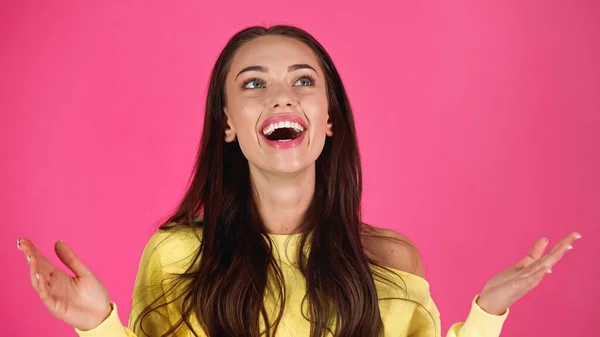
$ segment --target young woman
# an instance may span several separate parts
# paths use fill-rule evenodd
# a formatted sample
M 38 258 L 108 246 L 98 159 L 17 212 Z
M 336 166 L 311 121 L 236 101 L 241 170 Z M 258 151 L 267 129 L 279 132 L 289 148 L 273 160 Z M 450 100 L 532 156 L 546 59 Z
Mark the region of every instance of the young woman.
M 150 239 L 142 255 L 134 289 L 129 328 L 123 326 L 117 317 L 117 307 L 102 284 L 64 242 L 55 243 L 56 254 L 75 275 L 71 277 L 53 265 L 26 239 L 19 239 L 18 245 L 29 262 L 31 282 L 43 302 L 55 316 L 75 328 L 79 336 L 112 337 L 141 336 L 350 336 L 440 336 L 440 316 L 431 297 L 418 252 L 410 240 L 398 233 L 361 223 L 361 170 L 352 111 L 339 75 L 329 55 L 313 37 L 298 28 L 276 25 L 270 28 L 254 27 L 241 31 L 230 40 L 216 62 L 210 80 L 200 152 L 189 189 L 177 210 Z M 470 313 L 464 322 L 454 324 L 446 335 L 465 337 L 498 336 L 512 304 L 537 285 L 580 235 L 572 232 L 543 257 L 548 240 L 539 239 L 523 259 L 491 279 L 473 299 Z

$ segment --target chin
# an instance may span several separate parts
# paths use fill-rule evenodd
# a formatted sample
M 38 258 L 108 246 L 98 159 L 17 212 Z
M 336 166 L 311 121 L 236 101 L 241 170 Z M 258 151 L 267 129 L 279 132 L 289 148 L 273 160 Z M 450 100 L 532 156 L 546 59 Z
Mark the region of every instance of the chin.
M 274 161 L 269 164 L 269 167 L 265 170 L 274 174 L 290 174 L 299 173 L 308 169 L 311 165 L 307 163 L 294 162 L 290 161 L 283 161 L 278 163 Z
M 277 175 L 278 174 L 284 174 L 286 175 L 297 174 L 310 169 L 314 169 L 317 158 L 319 153 L 305 149 L 296 148 L 294 149 L 280 150 L 263 152 L 262 154 L 252 157 L 247 157 L 250 165 L 264 172 Z

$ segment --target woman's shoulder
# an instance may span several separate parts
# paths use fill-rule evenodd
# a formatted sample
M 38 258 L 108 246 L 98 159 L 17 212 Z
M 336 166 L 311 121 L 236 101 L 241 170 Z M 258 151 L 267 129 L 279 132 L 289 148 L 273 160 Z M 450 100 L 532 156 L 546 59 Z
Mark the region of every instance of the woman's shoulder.
M 202 232 L 200 228 L 177 225 L 168 225 L 156 230 L 149 238 L 144 248 L 143 255 L 146 260 L 151 260 L 158 264 L 161 268 L 168 269 L 175 269 L 171 271 L 186 269 L 196 256 L 200 247 Z
M 394 230 L 376 227 L 371 225 L 363 224 L 361 233 L 361 237 L 366 255 L 372 260 L 383 266 L 414 275 L 424 279 L 425 278 L 423 265 L 421 255 L 413 241 L 404 235 Z
M 182 247 L 187 249 L 191 248 L 188 246 L 195 246 L 199 245 L 202 234 L 201 228 L 197 228 L 186 226 L 174 225 L 176 226 L 164 227 L 156 230 L 149 238 L 147 245 L 162 251 L 172 251 Z

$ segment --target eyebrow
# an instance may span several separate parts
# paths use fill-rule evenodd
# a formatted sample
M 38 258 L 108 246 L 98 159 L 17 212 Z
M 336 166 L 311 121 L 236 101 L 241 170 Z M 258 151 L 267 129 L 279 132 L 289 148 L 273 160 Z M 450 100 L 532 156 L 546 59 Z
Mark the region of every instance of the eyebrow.
M 254 66 L 249 66 L 244 68 L 237 74 L 235 79 L 236 79 L 240 76 L 239 75 L 245 72 L 255 71 L 264 73 L 268 72 L 268 68 L 263 66 L 253 65 Z M 311 66 L 307 64 L 296 64 L 289 66 L 287 70 L 290 72 L 299 70 L 304 69 L 310 69 L 314 71 L 318 76 L 318 72 Z

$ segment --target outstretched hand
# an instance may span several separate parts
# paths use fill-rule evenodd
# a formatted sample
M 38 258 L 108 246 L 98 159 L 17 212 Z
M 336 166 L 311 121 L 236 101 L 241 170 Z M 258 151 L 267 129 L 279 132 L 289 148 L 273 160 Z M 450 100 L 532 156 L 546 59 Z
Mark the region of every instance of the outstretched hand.
M 572 249 L 574 241 L 582 237 L 577 233 L 572 233 L 564 237 L 547 255 L 543 255 L 548 245 L 548 240 L 544 238 L 539 239 L 531 248 L 526 256 L 514 265 L 502 271 L 490 279 L 485 285 L 481 293 L 477 303 L 483 310 L 491 314 L 498 315 L 502 315 L 514 303 L 537 286 L 546 275 L 551 272 L 551 268 L 563 257 L 566 252 Z
M 60 260 L 74 273 L 74 277 L 57 268 L 40 253 L 30 241 L 20 238 L 16 244 L 29 263 L 30 279 L 32 285 L 39 295 L 42 301 L 52 314 L 73 327 L 83 330 L 90 330 L 96 327 L 107 318 L 111 311 L 109 295 L 105 287 L 93 274 L 76 256 L 69 246 L 60 241 L 55 244 L 55 251 Z

